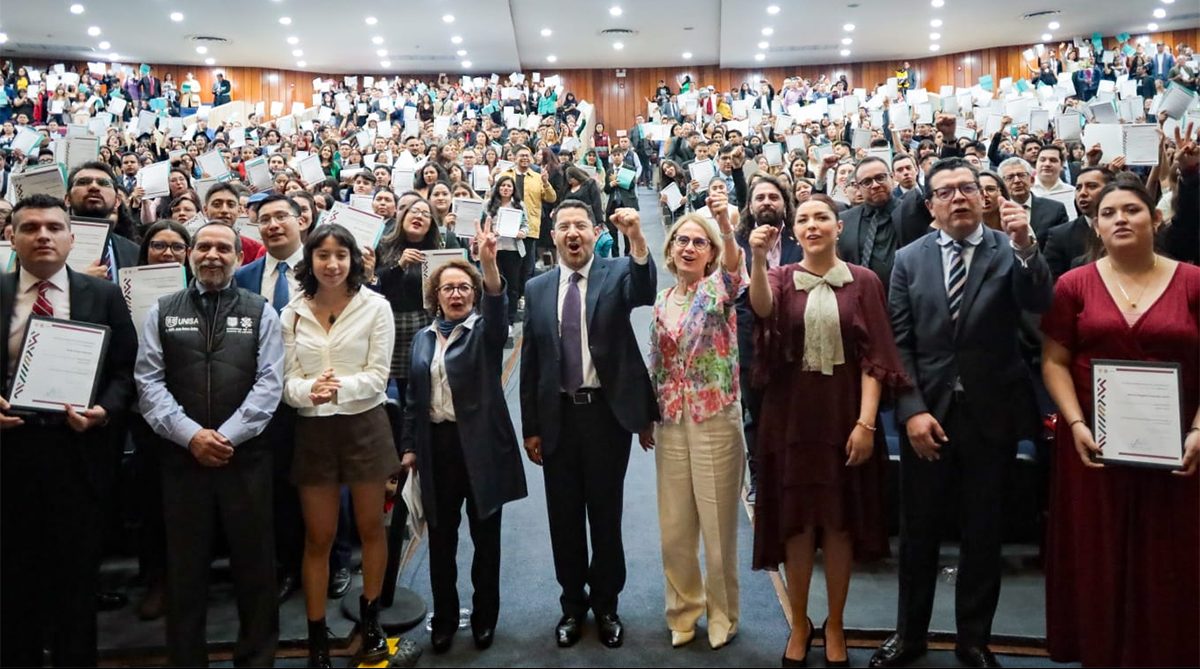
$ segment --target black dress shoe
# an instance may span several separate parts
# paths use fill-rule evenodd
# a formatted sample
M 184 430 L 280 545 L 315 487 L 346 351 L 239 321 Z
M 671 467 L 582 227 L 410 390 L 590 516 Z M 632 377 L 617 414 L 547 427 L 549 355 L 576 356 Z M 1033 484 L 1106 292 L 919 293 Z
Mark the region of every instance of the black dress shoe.
M 347 568 L 339 568 L 331 573 L 327 593 L 328 598 L 333 599 L 339 599 L 345 596 L 349 592 L 352 581 L 351 571 Z
M 481 650 L 485 650 L 491 646 L 494 640 L 494 628 L 488 627 L 489 628 L 475 629 L 472 630 L 474 642 L 477 649 Z
M 623 625 L 619 617 L 616 613 L 601 614 L 597 619 L 600 641 L 607 647 L 612 648 L 616 648 L 621 646 L 623 642 Z
M 872 656 L 869 662 L 869 667 L 903 667 L 925 654 L 928 646 L 924 643 L 905 642 L 898 634 L 892 634 Z
M 456 629 L 455 627 L 447 630 L 434 630 L 431 634 L 431 642 L 434 653 L 439 654 L 444 653 L 450 649 Z
M 806 618 L 808 629 L 808 634 L 805 646 L 805 654 L 803 658 L 795 659 L 787 657 L 786 650 L 781 660 L 781 667 L 808 667 L 808 657 L 810 653 L 815 632 L 814 624 L 810 618 Z
M 576 644 L 579 640 L 581 636 L 581 625 L 579 619 L 573 616 L 568 615 L 564 615 L 557 624 L 555 632 L 558 647 L 570 647 Z
M 293 574 L 285 574 L 279 578 L 278 585 L 278 602 L 281 604 L 289 598 L 300 586 L 299 578 Z
M 956 657 L 965 665 L 969 667 L 1002 667 L 990 650 L 985 646 L 956 646 L 955 651 Z
M 112 611 L 120 609 L 128 604 L 128 597 L 122 593 L 116 592 L 98 592 L 96 595 L 96 605 L 98 611 Z

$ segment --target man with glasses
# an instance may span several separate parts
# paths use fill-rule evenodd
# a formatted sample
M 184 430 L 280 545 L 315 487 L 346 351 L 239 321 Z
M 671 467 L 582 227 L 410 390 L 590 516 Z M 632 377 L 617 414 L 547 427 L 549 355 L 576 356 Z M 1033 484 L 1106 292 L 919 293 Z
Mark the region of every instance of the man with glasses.
M 112 232 L 119 216 L 117 186 L 116 177 L 106 164 L 92 160 L 77 167 L 69 174 L 67 202 L 72 216 L 103 220 L 107 221 Z M 110 232 L 101 257 L 85 270 L 88 275 L 116 282 L 119 268 L 133 267 L 138 264 L 139 246 L 132 241 L 120 235 Z
M 1052 301 L 1053 282 L 1030 227 L 1027 211 L 1012 202 L 1000 200 L 1002 233 L 982 224 L 983 201 L 977 172 L 960 157 L 936 162 L 927 178 L 926 199 L 938 231 L 897 252 L 889 302 L 893 329 L 906 373 L 918 386 L 896 397 L 896 418 L 901 427 L 901 523 L 897 630 L 870 659 L 871 667 L 905 666 L 925 653 L 939 567 L 940 522 L 947 507 L 956 510 L 961 538 L 956 589 L 957 657 L 968 666 L 999 666 L 988 648 L 1000 588 L 1005 479 L 1019 439 L 1031 437 L 1039 431 L 1032 381 L 1017 346 L 1022 310 L 1043 313 Z
M 928 211 L 921 207 L 921 191 L 914 188 L 898 199 L 894 194 L 893 183 L 886 161 L 876 157 L 867 157 L 858 163 L 851 178 L 864 197 L 863 204 L 851 208 L 838 216 L 844 227 L 838 242 L 838 255 L 844 261 L 870 268 L 879 276 L 886 289 L 889 284 L 896 251 L 928 231 L 929 217 Z
M 1068 222 L 1069 218 L 1066 209 L 1062 203 L 1047 198 L 1039 197 L 1033 194 L 1033 179 L 1034 171 L 1030 163 L 1022 158 L 1012 157 L 1000 163 L 998 171 L 1008 190 L 1012 201 L 1025 209 L 1029 217 L 1031 228 L 1042 244 L 1049 229 Z

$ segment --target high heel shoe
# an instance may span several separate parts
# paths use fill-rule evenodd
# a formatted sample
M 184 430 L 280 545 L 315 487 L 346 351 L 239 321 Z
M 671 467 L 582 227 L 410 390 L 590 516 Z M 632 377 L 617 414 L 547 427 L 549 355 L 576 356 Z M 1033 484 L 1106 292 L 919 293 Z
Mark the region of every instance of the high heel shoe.
M 844 640 L 844 630 L 843 633 L 843 644 L 846 649 L 846 659 L 838 661 L 831 660 L 829 657 L 829 641 L 825 632 L 828 619 L 823 622 L 821 629 L 821 633 L 824 643 L 825 667 L 849 667 L 848 646 Z
M 811 648 L 815 631 L 815 627 L 810 617 L 806 618 L 808 625 L 808 634 L 805 646 L 805 654 L 803 658 L 799 659 L 793 659 L 786 656 L 786 649 L 781 661 L 781 667 L 808 667 L 808 658 Z

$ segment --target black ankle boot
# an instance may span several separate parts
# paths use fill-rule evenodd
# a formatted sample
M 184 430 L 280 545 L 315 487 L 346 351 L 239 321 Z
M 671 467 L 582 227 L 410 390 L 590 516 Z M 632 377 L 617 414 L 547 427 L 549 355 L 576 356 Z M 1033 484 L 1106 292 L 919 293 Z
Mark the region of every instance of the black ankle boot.
M 308 646 L 309 652 L 308 667 L 314 668 L 327 669 L 332 667 L 330 655 L 329 631 L 326 625 L 326 620 L 323 618 L 316 621 L 308 621 Z
M 364 597 L 360 596 L 359 606 L 360 612 L 360 629 L 362 637 L 362 644 L 360 653 L 361 659 L 360 663 L 372 663 L 382 661 L 388 657 L 389 651 L 386 634 L 383 630 L 379 621 L 379 600 L 369 601 Z

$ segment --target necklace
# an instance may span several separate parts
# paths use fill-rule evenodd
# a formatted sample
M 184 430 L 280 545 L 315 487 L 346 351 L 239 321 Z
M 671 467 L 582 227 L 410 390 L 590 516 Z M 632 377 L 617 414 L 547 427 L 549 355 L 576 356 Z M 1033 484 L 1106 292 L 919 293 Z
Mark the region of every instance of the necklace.
M 1148 283 L 1140 284 L 1141 289 L 1137 294 L 1137 299 L 1131 299 L 1120 279 L 1121 274 L 1116 268 L 1110 258 L 1109 265 L 1114 275 L 1114 279 L 1122 295 L 1128 304 L 1134 309 L 1138 309 L 1138 301 L 1140 301 L 1148 286 Z M 1153 272 L 1157 265 L 1157 256 L 1155 254 L 1151 272 Z

